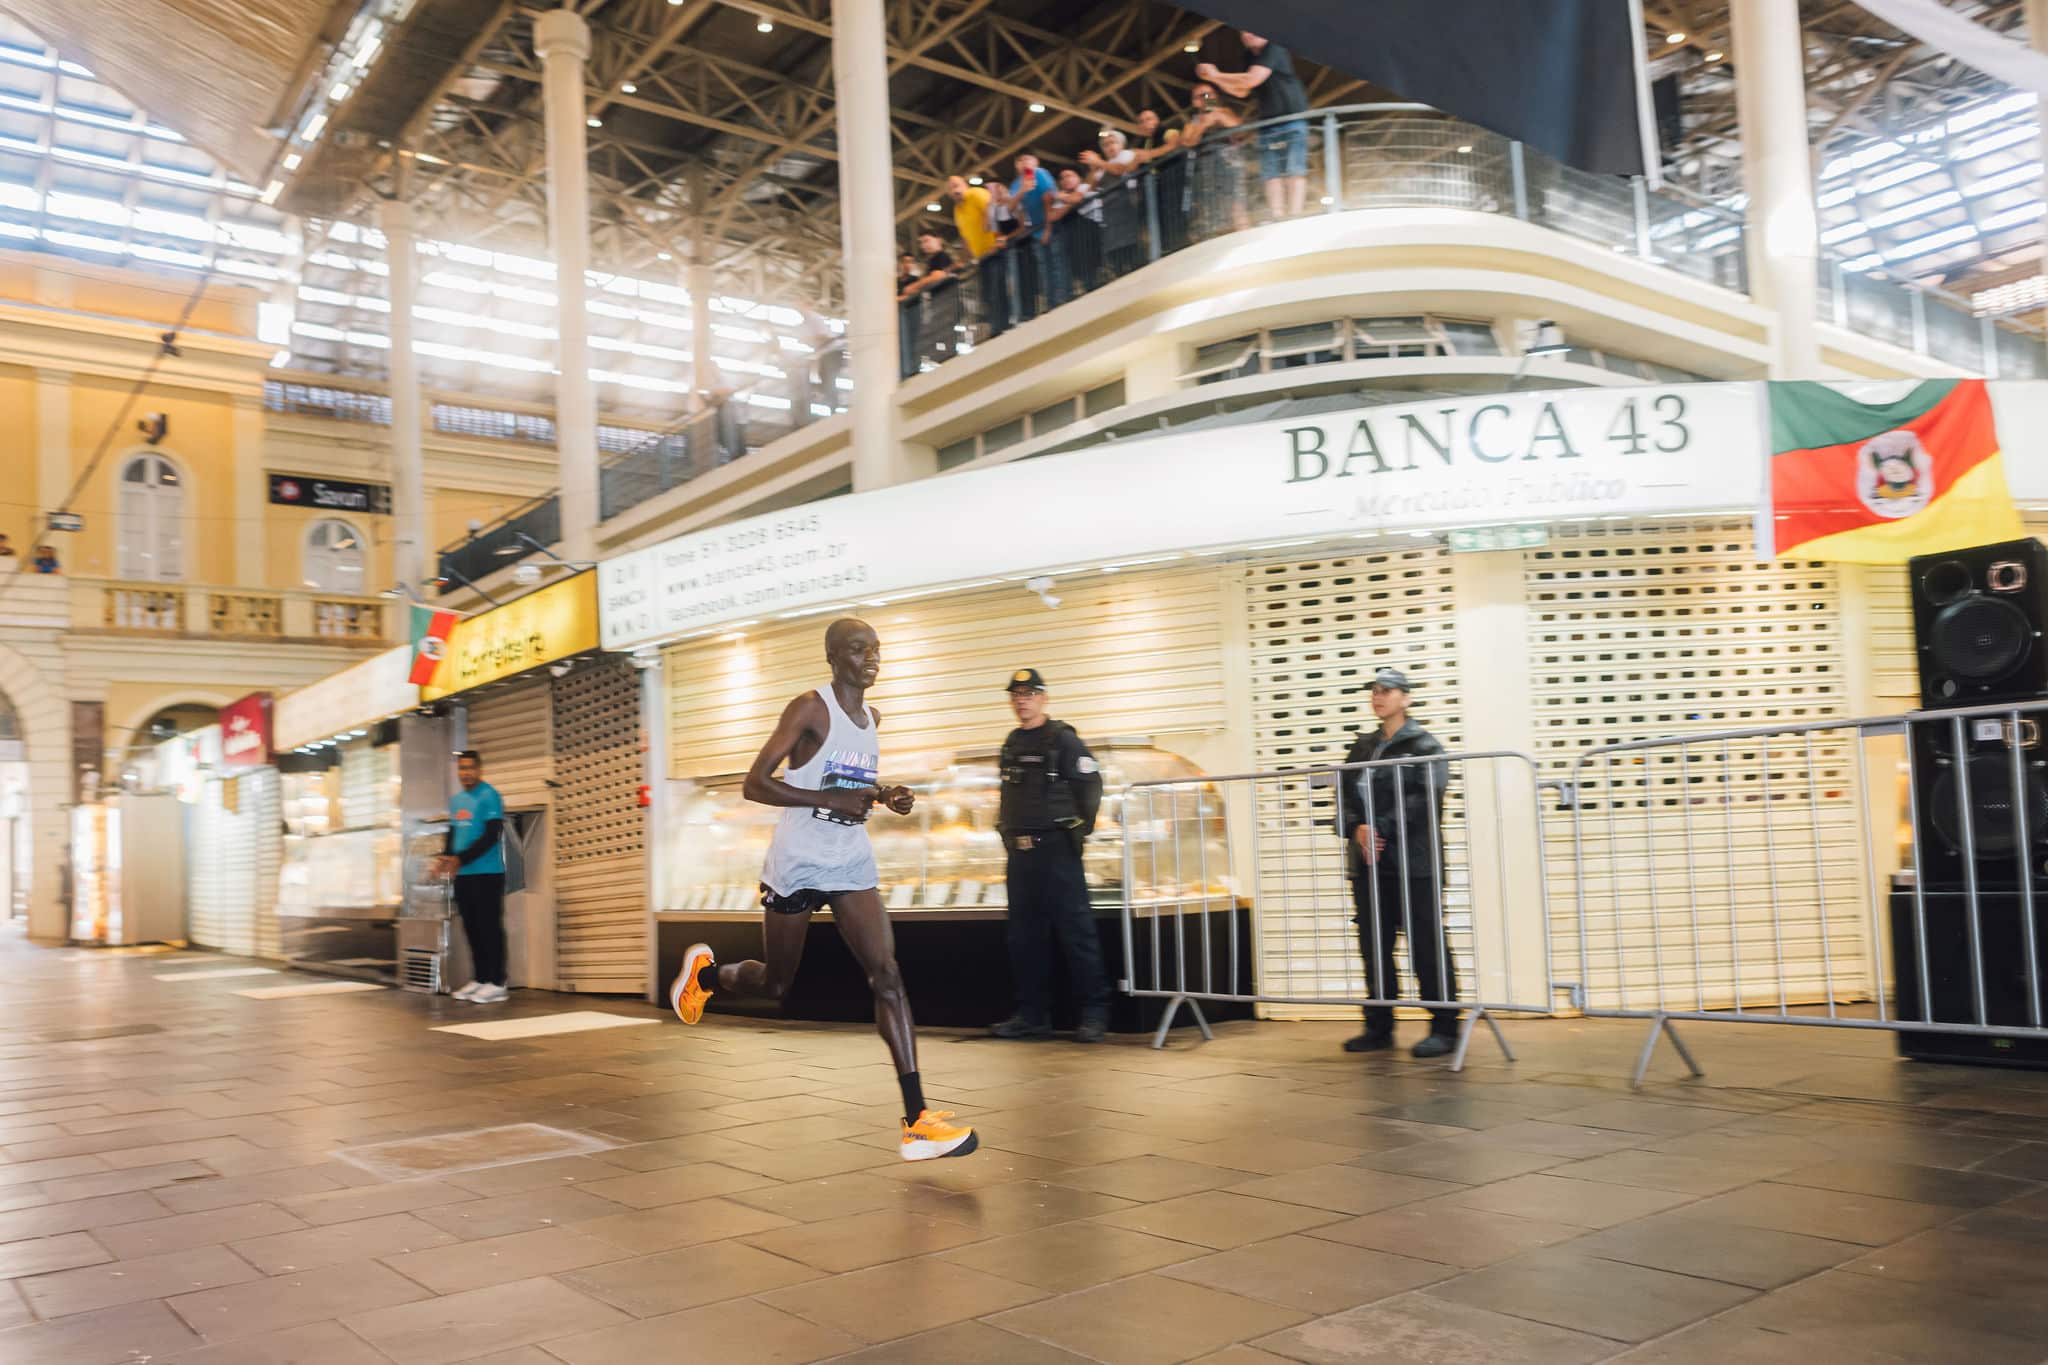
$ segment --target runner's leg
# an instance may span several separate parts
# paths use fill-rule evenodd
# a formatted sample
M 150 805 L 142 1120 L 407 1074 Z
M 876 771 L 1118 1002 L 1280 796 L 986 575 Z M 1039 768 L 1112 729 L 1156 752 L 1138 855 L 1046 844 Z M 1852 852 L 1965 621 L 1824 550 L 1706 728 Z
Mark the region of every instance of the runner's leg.
M 913 1019 L 894 951 L 893 929 L 877 890 L 836 894 L 831 907 L 842 938 L 864 972 L 874 997 L 877 1029 L 890 1051 L 899 1075 L 912 1075 L 918 1071 Z
M 751 960 L 721 965 L 718 969 L 718 990 L 742 995 L 780 1000 L 793 982 L 802 958 L 811 911 L 788 913 L 769 910 L 764 913 L 764 960 Z

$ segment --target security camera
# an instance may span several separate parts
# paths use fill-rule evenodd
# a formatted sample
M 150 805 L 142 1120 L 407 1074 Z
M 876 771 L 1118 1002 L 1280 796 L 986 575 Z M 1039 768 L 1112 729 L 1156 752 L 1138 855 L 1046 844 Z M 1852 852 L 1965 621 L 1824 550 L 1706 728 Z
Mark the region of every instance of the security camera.
M 530 563 L 523 563 L 514 567 L 510 575 L 513 582 L 520 585 L 531 585 L 540 581 L 542 574 L 540 566 Z
M 637 670 L 645 672 L 659 670 L 662 662 L 659 655 L 634 653 L 630 658 L 631 665 Z
M 568 674 L 571 670 L 573 665 L 572 661 L 564 661 L 549 665 L 549 672 L 551 676 L 558 679 Z
M 484 528 L 483 521 L 476 519 L 470 519 L 467 523 L 467 528 L 470 535 L 474 536 L 482 532 Z

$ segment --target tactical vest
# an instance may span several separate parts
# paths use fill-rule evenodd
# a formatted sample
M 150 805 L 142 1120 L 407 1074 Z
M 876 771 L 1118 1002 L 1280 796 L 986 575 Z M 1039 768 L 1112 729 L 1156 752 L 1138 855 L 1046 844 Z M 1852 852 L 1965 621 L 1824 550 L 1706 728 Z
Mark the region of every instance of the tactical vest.
M 1007 832 L 1027 833 L 1072 828 L 1080 825 L 1080 813 L 1068 778 L 1059 771 L 1060 741 L 1072 728 L 1055 720 L 1046 721 L 1043 744 L 1035 750 L 1020 750 L 1016 739 L 1026 731 L 1013 731 L 1005 742 L 1000 756 L 1001 792 L 999 827 Z

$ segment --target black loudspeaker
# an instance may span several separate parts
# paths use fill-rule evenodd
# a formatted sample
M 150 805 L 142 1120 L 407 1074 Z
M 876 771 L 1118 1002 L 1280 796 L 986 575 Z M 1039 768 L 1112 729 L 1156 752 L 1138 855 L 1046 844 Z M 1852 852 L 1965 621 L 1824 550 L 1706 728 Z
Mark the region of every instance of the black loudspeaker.
M 2031 538 L 1912 558 L 1909 563 L 1916 648 L 1923 707 L 1933 709 L 2032 699 L 2048 694 L 2048 648 L 2044 648 L 2043 631 L 2048 624 L 2048 547 Z
M 1978 974 L 1972 965 L 1972 933 L 1967 896 L 1957 892 L 1928 890 L 1918 900 L 1910 889 L 1899 889 L 1890 894 L 1890 934 L 1894 975 L 1893 1019 L 1975 1024 Z M 1984 1022 L 1990 1026 L 2030 1028 L 2032 1019 L 2032 981 L 2048 958 L 2048 893 L 2038 889 L 2034 901 L 2034 959 L 2028 957 L 2023 897 L 2012 891 L 1980 893 L 1977 903 L 1977 954 L 1983 961 Z M 1920 1059 L 2048 1067 L 2048 1041 L 2022 1034 L 2005 1036 L 1908 1030 L 1897 1035 L 1901 1054 Z M 2048 981 L 2042 982 L 2043 1020 L 2048 1022 Z M 1924 909 L 1924 940 L 1916 916 L 1916 905 Z M 1921 983 L 1923 960 L 1927 984 L 1924 1010 Z
M 2048 709 L 2020 712 L 2016 731 L 2013 716 L 1947 716 L 1925 712 L 1910 721 L 1917 866 L 1925 887 L 1956 892 L 1968 887 L 1970 859 L 1974 859 L 1978 888 L 2018 888 L 2030 877 L 2042 901 L 2048 904 L 2048 749 L 2043 746 L 2043 729 L 2048 726 Z M 2024 877 L 2019 846 L 2022 828 L 2027 841 Z
M 2048 547 L 2030 538 L 1913 558 L 1909 574 L 1922 704 L 1928 710 L 1910 723 L 1919 873 L 1929 889 L 1960 890 L 1967 886 L 1973 857 L 1978 887 L 2018 887 L 2023 877 L 2022 859 L 2044 891 L 2048 891 L 2048 752 L 2041 735 L 2048 722 L 2048 682 Z M 2005 703 L 2033 705 L 2011 716 L 1943 716 L 1940 709 L 1994 706 Z M 2018 849 L 2023 826 L 2028 849 Z

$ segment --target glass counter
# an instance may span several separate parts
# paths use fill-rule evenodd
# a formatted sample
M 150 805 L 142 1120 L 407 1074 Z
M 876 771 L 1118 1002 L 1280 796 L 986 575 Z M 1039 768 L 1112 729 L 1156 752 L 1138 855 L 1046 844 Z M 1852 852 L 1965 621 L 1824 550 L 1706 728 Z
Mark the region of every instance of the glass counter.
M 1230 874 L 1227 831 L 1220 797 L 1211 784 L 1191 784 L 1136 801 L 1127 821 L 1123 790 L 1129 783 L 1202 776 L 1190 761 L 1141 741 L 1111 741 L 1096 747 L 1106 790 L 1095 833 L 1087 842 L 1083 861 L 1092 900 L 1101 907 L 1121 903 L 1125 839 L 1131 839 L 1138 880 L 1146 896 L 1186 901 L 1235 897 L 1239 892 Z M 891 774 L 918 793 L 912 814 L 899 817 L 877 806 L 869 822 L 884 903 L 896 912 L 1002 912 L 1006 906 L 1005 851 L 995 826 L 1001 788 L 996 752 L 956 753 L 940 771 Z M 677 818 L 666 833 L 669 872 L 660 908 L 671 911 L 758 913 L 759 874 L 780 811 L 743 800 L 739 776 L 678 784 Z M 1179 840 L 1180 868 L 1167 867 L 1167 854 Z

